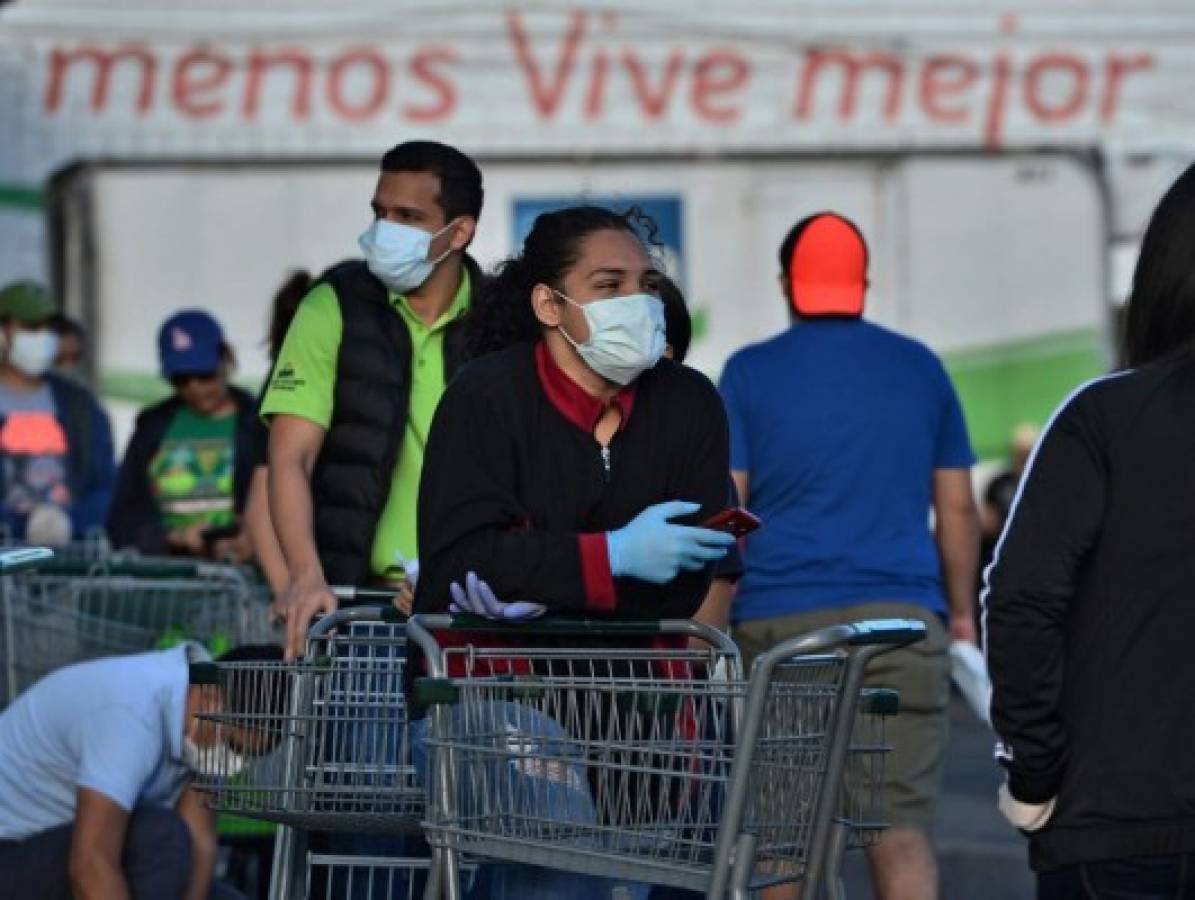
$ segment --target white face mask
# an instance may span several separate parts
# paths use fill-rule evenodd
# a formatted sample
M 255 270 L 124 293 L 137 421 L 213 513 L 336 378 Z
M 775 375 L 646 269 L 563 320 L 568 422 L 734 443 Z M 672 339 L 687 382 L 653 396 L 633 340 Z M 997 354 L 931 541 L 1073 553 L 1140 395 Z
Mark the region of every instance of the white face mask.
M 7 352 L 7 360 L 9 364 L 31 378 L 39 378 L 47 373 L 52 365 L 57 352 L 59 339 L 57 334 L 47 329 L 40 329 L 35 331 L 14 330 Z
M 419 287 L 428 279 L 435 268 L 452 250 L 447 250 L 435 260 L 427 259 L 432 240 L 454 225 L 456 220 L 451 221 L 441 229 L 433 234 L 409 225 L 377 219 L 357 240 L 370 271 L 391 290 L 397 293 L 405 293 Z
M 194 773 L 207 777 L 234 778 L 244 770 L 246 763 L 244 756 L 234 751 L 225 743 L 220 743 L 214 746 L 202 748 L 188 736 L 184 736 L 182 745 L 184 765 Z
M 558 296 L 581 310 L 588 325 L 589 339 L 580 345 L 560 326 L 560 332 L 592 370 L 610 381 L 620 385 L 627 385 L 645 371 L 655 366 L 663 355 L 665 344 L 665 321 L 663 304 L 657 297 L 644 293 L 612 298 L 581 304 L 554 290 Z

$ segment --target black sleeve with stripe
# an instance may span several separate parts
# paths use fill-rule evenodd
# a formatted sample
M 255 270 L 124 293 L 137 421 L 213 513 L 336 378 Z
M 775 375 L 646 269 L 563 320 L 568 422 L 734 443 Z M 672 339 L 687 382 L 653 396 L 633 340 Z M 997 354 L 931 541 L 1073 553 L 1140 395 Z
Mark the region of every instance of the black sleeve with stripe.
M 1078 587 L 1081 568 L 1102 524 L 1106 494 L 1106 459 L 1096 417 L 1084 392 L 1062 408 L 1046 431 L 1033 458 L 990 569 L 984 598 L 986 648 L 993 689 L 991 717 L 999 742 L 996 754 L 1009 773 L 1009 790 L 1015 798 L 1029 803 L 1043 802 L 1057 795 L 1067 761 L 1067 739 L 1060 711 L 1064 658 L 1064 623 Z

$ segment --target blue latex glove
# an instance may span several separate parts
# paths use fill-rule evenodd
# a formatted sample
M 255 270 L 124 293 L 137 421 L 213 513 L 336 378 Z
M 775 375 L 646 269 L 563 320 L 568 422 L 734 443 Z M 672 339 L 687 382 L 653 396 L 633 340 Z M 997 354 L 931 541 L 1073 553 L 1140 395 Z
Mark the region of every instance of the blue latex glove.
M 607 533 L 608 556 L 613 575 L 633 577 L 656 584 L 671 582 L 680 571 L 698 571 L 708 564 L 724 557 L 735 540 L 734 536 L 720 531 L 670 523 L 669 519 L 692 514 L 700 509 L 699 503 L 672 501 L 650 506 L 623 528 Z
M 546 612 L 547 607 L 542 604 L 528 601 L 506 602 L 499 600 L 486 582 L 481 579 L 473 572 L 468 572 L 466 578 L 464 587 L 455 582 L 450 584 L 450 593 L 453 599 L 450 605 L 450 611 L 456 614 L 471 614 L 494 620 L 516 621 L 537 618 Z

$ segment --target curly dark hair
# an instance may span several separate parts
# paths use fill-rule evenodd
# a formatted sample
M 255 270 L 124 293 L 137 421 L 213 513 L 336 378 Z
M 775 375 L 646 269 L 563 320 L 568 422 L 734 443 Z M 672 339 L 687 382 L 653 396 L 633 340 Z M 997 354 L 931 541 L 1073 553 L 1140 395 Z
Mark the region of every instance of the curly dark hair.
M 559 289 L 563 278 L 579 258 L 581 245 L 585 238 L 598 231 L 617 230 L 629 232 L 649 246 L 657 245 L 655 222 L 635 206 L 621 212 L 597 206 L 577 206 L 543 213 L 536 218 L 520 253 L 499 264 L 483 286 L 474 302 L 469 318 L 467 353 L 471 358 L 506 348 L 516 343 L 533 341 L 538 338 L 543 327 L 533 313 L 530 298 L 533 288 L 540 283 Z

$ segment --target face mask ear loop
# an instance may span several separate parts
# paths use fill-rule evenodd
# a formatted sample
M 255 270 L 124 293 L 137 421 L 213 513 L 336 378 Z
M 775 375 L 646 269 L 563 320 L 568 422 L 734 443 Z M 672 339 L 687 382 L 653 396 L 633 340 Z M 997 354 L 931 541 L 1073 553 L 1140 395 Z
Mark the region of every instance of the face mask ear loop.
M 432 235 L 432 240 L 434 240 L 458 222 L 460 217 L 456 217 L 439 230 Z M 453 252 L 451 245 L 442 255 L 435 260 L 430 262 L 433 267 L 437 266 Z
M 558 324 L 556 328 L 571 346 L 579 352 L 581 345 L 570 336 L 564 328 L 563 324 Z M 549 286 L 549 290 L 566 302 L 579 308 L 583 309 L 583 306 L 561 292 Z

